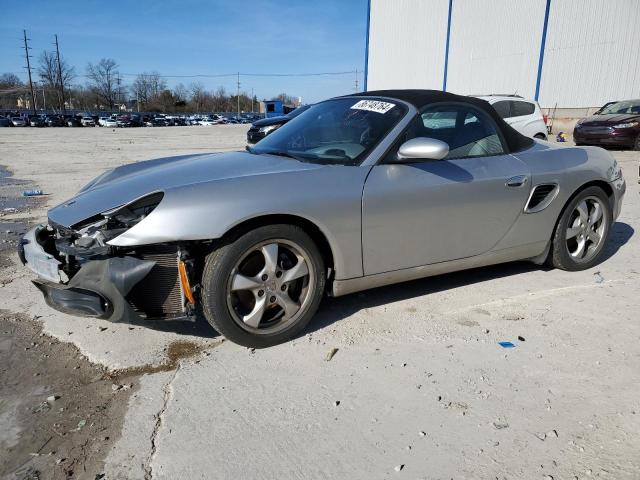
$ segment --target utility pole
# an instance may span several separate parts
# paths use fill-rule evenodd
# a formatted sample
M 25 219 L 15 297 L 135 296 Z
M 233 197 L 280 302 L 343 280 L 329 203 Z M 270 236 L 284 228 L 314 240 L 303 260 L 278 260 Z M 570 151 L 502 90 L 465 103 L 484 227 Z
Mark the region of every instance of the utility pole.
M 30 60 L 29 49 L 27 41 L 28 41 L 26 34 L 26 30 L 23 30 L 24 38 L 25 53 L 27 65 L 28 75 L 30 88 L 31 100 L 32 110 L 34 115 L 36 114 L 35 99 L 31 73 Z
M 240 116 L 240 74 L 238 71 L 237 78 L 237 117 L 239 120 Z
M 121 83 L 121 78 L 119 73 L 118 72 L 117 83 L 117 96 L 118 110 L 121 111 L 122 109 L 122 102 Z
M 254 112 L 254 90 L 252 86 L 251 95 L 251 109 L 252 115 Z
M 58 74 L 60 85 L 61 107 L 63 114 L 67 113 L 66 112 L 65 101 L 64 88 L 64 84 L 61 67 L 58 39 L 57 34 L 55 34 L 55 42 L 57 58 Z
M 355 92 L 359 92 L 358 72 L 358 70 L 356 67 L 355 74 Z

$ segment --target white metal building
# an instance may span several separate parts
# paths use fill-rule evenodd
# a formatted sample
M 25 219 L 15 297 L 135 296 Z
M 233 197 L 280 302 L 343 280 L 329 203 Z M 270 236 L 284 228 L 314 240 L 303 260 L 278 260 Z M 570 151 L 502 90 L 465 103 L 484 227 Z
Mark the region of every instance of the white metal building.
M 525 97 L 537 99 L 542 107 L 575 108 L 598 107 L 609 101 L 640 98 L 640 0 L 369 0 L 365 87 L 369 90 L 392 88 L 419 88 L 442 89 L 461 94 L 516 93 Z

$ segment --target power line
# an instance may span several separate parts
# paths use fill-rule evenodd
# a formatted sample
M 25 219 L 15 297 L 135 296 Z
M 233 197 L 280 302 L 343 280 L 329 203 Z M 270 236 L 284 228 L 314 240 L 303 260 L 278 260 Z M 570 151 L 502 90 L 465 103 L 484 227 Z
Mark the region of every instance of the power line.
M 251 77 L 303 77 L 326 76 L 331 76 L 350 75 L 354 74 L 354 70 L 349 71 L 331 72 L 294 73 L 242 73 L 242 72 L 218 74 L 195 74 L 187 75 L 159 74 L 158 76 L 162 78 L 211 78 L 234 77 L 240 76 Z M 120 73 L 121 76 L 133 77 L 144 74 L 148 74 L 151 72 L 142 72 L 140 73 Z M 87 78 L 91 75 L 82 74 L 77 76 Z

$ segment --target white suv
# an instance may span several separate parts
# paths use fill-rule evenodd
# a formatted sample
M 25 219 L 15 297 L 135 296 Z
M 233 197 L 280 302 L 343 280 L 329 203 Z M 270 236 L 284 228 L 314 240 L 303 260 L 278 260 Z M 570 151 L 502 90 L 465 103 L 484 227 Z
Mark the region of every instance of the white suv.
M 516 95 L 473 95 L 476 97 L 487 101 L 509 125 L 524 135 L 530 137 L 546 140 L 547 136 L 546 120 L 542 114 L 539 106 L 536 101 L 528 100 Z

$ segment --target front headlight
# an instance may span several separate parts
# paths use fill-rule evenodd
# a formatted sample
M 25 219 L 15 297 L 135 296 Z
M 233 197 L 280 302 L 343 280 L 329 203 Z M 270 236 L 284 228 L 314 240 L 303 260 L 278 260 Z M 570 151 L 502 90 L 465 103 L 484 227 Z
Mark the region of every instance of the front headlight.
M 622 177 L 622 171 L 620 167 L 617 163 L 618 162 L 614 160 L 614 162 L 612 166 L 608 168 L 607 174 L 610 182 L 616 181 Z
M 630 128 L 634 127 L 638 125 L 638 122 L 634 122 L 621 123 L 613 126 L 613 128 L 618 128 L 622 129 L 626 128 Z
M 124 206 L 119 207 L 101 214 L 108 220 L 107 227 L 124 228 L 131 228 L 142 220 L 152 212 L 158 205 L 164 196 L 164 192 L 157 192 L 138 199 Z
M 270 132 L 275 130 L 281 126 L 282 125 L 271 125 L 267 126 L 259 128 L 259 132 L 262 133 L 267 134 Z

